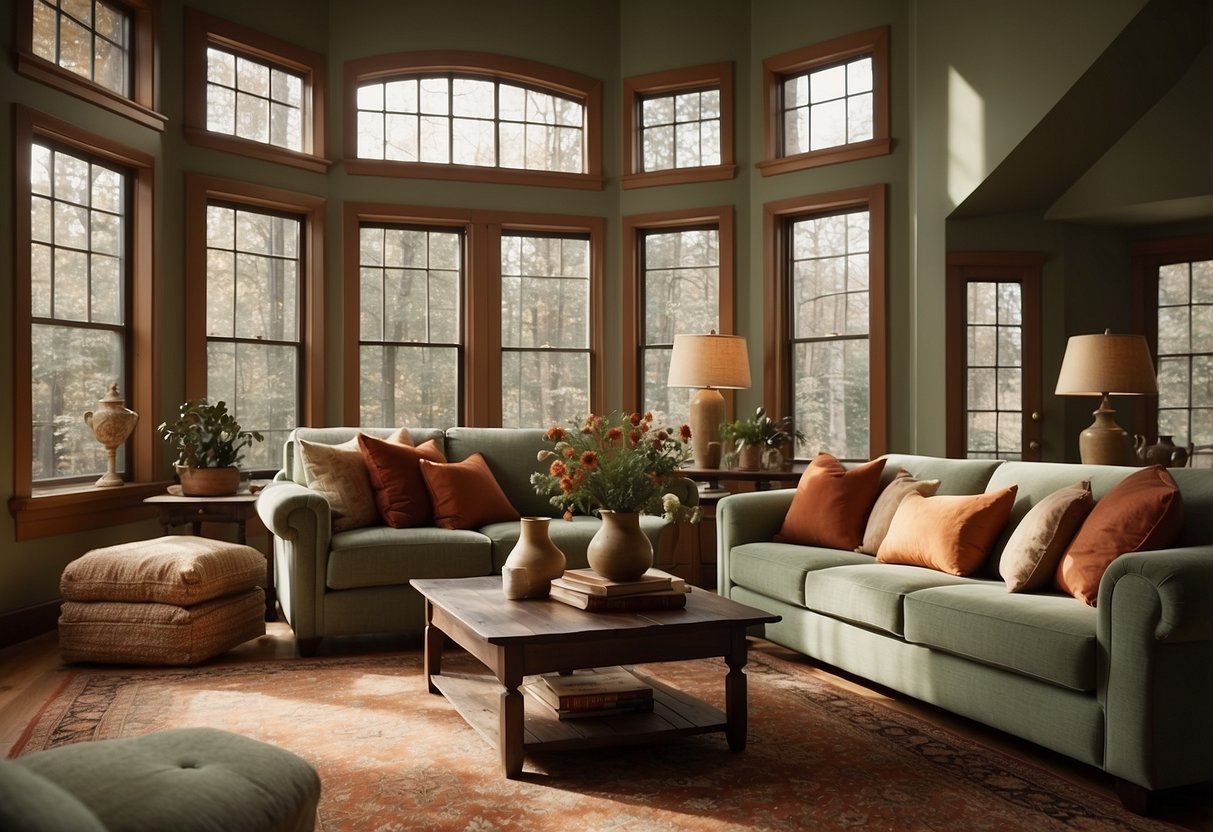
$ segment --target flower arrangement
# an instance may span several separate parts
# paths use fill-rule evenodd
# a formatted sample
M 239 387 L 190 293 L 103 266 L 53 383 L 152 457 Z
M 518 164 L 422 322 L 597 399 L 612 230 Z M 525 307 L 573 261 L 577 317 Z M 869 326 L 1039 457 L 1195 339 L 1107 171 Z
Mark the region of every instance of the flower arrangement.
M 677 430 L 653 426 L 651 413 L 625 415 L 617 410 L 605 417 L 592 414 L 582 421 L 572 420 L 569 428 L 552 426 L 545 435 L 545 440 L 554 443 L 553 449 L 538 452 L 539 462 L 550 462 L 547 472 L 532 473 L 531 482 L 538 494 L 552 494 L 551 503 L 564 510 L 567 520 L 576 508 L 586 514 L 598 510 L 661 514 L 668 520 L 681 519 L 698 520 L 699 508 L 685 509 L 675 495 L 664 493 L 666 485 L 690 457 L 690 428 L 684 424 Z

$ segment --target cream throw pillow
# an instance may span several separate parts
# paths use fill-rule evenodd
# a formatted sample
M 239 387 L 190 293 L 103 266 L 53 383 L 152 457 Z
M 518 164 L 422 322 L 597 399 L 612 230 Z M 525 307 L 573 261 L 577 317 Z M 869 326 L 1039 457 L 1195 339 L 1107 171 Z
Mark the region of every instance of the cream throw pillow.
M 933 496 L 941 485 L 939 480 L 916 480 L 906 469 L 899 469 L 898 473 L 880 493 L 869 515 L 862 543 L 855 551 L 875 556 L 887 533 L 895 513 L 903 498 L 910 493 L 917 493 L 925 497 Z
M 379 523 L 380 519 L 375 494 L 366 464 L 355 436 L 345 442 L 335 445 L 299 440 L 300 454 L 310 489 L 322 495 L 328 502 L 333 515 L 332 531 L 349 530 Z M 387 441 L 412 446 L 411 434 L 403 428 Z
M 1080 482 L 1049 494 L 1029 510 L 1010 536 L 1003 550 L 998 569 L 1006 583 L 1009 592 L 1028 592 L 1049 584 L 1064 552 L 1082 525 L 1094 504 L 1089 480 Z

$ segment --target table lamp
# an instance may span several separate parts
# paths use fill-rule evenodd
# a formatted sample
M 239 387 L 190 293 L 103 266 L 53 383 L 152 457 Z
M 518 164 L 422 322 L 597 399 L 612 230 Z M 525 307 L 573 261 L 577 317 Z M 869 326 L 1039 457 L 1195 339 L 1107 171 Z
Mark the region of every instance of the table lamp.
M 1109 401 L 1109 395 L 1157 395 L 1157 379 L 1147 342 L 1142 335 L 1113 334 L 1107 330 L 1102 334 L 1073 336 L 1069 338 L 1055 390 L 1057 395 L 1102 396 L 1101 404 L 1094 413 L 1095 421 L 1079 435 L 1080 460 L 1085 464 L 1132 464 L 1132 441 L 1128 433 L 1116 423 Z
M 692 454 L 695 467 L 707 469 L 718 468 L 721 462 L 720 425 L 725 420 L 725 404 L 720 389 L 746 389 L 752 384 L 745 337 L 716 334 L 714 330 L 707 335 L 691 334 L 675 334 L 667 384 L 671 387 L 701 388 L 690 400 L 689 423 L 692 434 Z

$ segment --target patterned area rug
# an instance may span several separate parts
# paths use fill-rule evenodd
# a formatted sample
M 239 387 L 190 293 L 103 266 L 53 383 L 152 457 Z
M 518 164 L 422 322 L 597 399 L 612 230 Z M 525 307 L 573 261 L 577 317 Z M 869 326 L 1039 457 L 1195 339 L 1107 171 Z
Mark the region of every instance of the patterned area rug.
M 991 832 L 1067 830 L 1174 830 L 1169 826 L 1131 815 L 1114 803 L 1038 769 L 819 680 L 800 666 L 754 651 L 749 666 L 750 735 L 745 753 L 731 754 L 721 734 L 674 739 L 664 744 L 606 750 L 528 755 L 522 780 L 501 778 L 497 753 L 440 697 L 425 692 L 420 653 L 224 665 L 175 670 L 88 669 L 74 672 L 29 726 L 14 755 L 94 739 L 136 735 L 179 726 L 211 726 L 249 735 L 293 750 L 315 765 L 323 781 L 319 828 L 326 830 L 450 830 L 457 832 L 520 830 L 987 830 Z M 643 673 L 723 708 L 723 662 L 705 661 L 644 665 Z M 449 651 L 443 665 L 448 672 L 476 672 L 475 660 Z

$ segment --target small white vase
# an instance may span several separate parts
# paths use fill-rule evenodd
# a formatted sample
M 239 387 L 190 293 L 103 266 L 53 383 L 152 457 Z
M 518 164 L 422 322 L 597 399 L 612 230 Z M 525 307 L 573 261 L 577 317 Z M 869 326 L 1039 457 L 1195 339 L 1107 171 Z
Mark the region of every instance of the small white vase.
M 562 576 L 566 566 L 566 559 L 563 553 L 549 538 L 550 517 L 522 517 L 520 521 L 520 538 L 502 566 L 503 588 L 506 598 L 512 600 L 543 597 L 548 595 L 551 579 Z
M 614 581 L 636 581 L 653 565 L 653 552 L 651 543 L 639 526 L 639 512 L 619 512 L 600 510 L 601 526 L 589 543 L 587 549 L 587 559 L 591 568 L 601 576 Z

